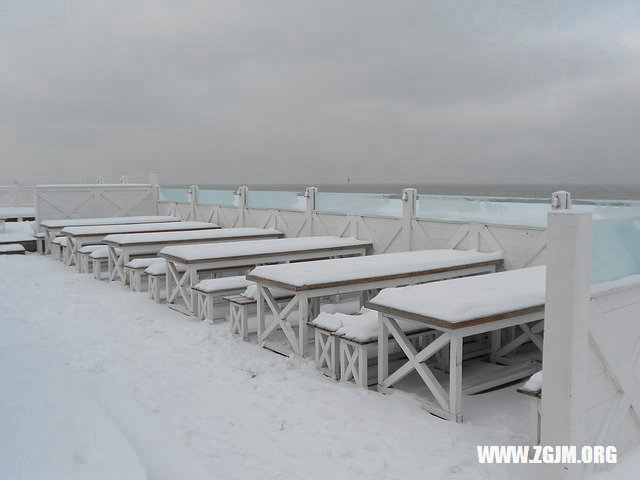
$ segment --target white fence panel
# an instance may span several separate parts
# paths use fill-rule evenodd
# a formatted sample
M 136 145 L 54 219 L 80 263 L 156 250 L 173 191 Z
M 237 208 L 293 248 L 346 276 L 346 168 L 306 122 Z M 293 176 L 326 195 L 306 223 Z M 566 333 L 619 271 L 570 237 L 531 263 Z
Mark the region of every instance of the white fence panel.
M 158 215 L 157 189 L 149 184 L 80 184 L 78 185 L 40 185 L 36 187 L 36 221 L 40 222 L 47 219 L 84 218 L 125 216 Z
M 589 393 L 586 414 L 587 422 L 584 445 L 616 445 L 621 456 L 640 444 L 640 351 L 640 283 L 632 286 L 592 297 L 589 323 L 590 335 L 587 389 Z
M 35 204 L 35 187 L 31 186 L 18 186 L 13 185 L 9 186 L 0 186 L 0 207 L 33 207 Z

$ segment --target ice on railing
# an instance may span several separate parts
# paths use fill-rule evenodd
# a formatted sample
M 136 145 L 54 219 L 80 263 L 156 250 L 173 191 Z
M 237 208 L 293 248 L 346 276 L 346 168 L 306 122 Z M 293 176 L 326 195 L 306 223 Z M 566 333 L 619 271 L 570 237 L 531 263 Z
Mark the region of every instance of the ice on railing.
M 371 193 L 347 193 L 319 192 L 316 196 L 316 211 L 330 213 L 335 213 L 392 217 L 401 217 L 403 213 L 402 201 L 400 195 L 375 194 Z
M 248 191 L 247 196 L 247 207 L 252 208 L 281 210 L 304 211 L 306 208 L 306 200 L 303 192 L 281 191 Z
M 203 190 L 197 189 L 197 203 L 203 205 L 239 206 L 239 196 L 235 194 L 235 191 L 229 190 Z
M 189 200 L 188 189 L 170 188 L 160 188 L 159 193 L 159 202 L 180 203 L 190 203 Z
M 487 197 L 441 196 L 419 195 L 416 210 L 416 217 L 423 219 L 516 226 L 539 227 L 543 228 L 547 226 L 547 214 L 551 209 L 550 200 L 541 199 Z M 640 202 L 630 201 L 592 201 L 574 200 L 572 210 L 592 213 L 595 220 L 627 217 L 631 215 L 640 215 Z
M 593 222 L 592 269 L 592 284 L 613 281 L 631 275 L 640 274 L 640 217 L 597 220 Z

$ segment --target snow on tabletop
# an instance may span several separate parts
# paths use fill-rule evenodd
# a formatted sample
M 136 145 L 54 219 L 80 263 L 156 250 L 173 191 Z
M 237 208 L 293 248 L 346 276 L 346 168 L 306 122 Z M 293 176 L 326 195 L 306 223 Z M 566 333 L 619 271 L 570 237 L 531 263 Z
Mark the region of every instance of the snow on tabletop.
M 468 251 L 442 249 L 382 254 L 359 257 L 315 261 L 257 267 L 250 273 L 259 277 L 298 287 L 302 286 L 368 278 L 383 275 L 408 274 L 412 272 L 443 268 L 460 267 L 474 263 L 499 260 L 503 258 L 501 252 L 489 253 L 480 253 L 472 250 Z
M 470 320 L 537 306 L 544 304 L 545 298 L 546 266 L 539 266 L 496 273 L 436 282 L 420 285 L 383 290 L 371 300 L 371 304 L 395 309 L 410 313 L 434 318 L 453 323 L 462 322 Z
M 146 274 L 151 275 L 159 275 L 166 274 L 167 267 L 165 259 L 160 259 L 163 261 L 152 264 L 145 271 Z M 176 268 L 178 272 L 182 272 L 186 271 L 186 268 L 180 265 L 177 265 Z
M 378 339 L 378 312 L 364 307 L 361 310 L 354 314 L 334 313 L 322 312 L 309 324 L 320 327 L 346 339 L 353 340 L 360 342 L 365 342 Z M 399 320 L 398 324 L 403 331 L 407 334 L 425 329 L 425 325 L 418 322 L 403 320 Z
M 526 383 L 524 384 L 522 388 L 529 391 L 534 392 L 542 391 L 542 371 L 539 371 L 530 377 Z
M 61 236 L 54 238 L 55 239 L 51 242 L 55 244 L 67 246 L 67 240 L 69 237 L 64 236 Z M 75 243 L 75 240 L 73 239 L 70 240 L 74 243 Z
M 352 246 L 367 246 L 370 242 L 355 239 L 326 236 L 306 237 L 232 242 L 209 245 L 205 244 L 195 245 L 171 246 L 163 248 L 160 253 L 177 257 L 189 261 L 204 260 L 240 256 L 262 255 L 274 253 L 289 252 L 303 252 L 307 250 L 337 248 Z
M 114 234 L 106 236 L 103 240 L 120 244 L 155 243 L 169 243 L 173 241 L 194 240 L 202 239 L 205 240 L 212 240 L 239 237 L 246 237 L 262 235 L 277 235 L 282 233 L 278 230 L 272 229 L 248 228 L 227 228 L 223 229 L 217 229 L 190 231 L 158 232 L 123 234 Z
M 48 220 L 41 221 L 39 225 L 50 228 L 59 228 L 77 226 L 115 225 L 124 224 L 147 223 L 155 223 L 178 222 L 181 220 L 177 217 L 171 216 L 133 216 L 129 217 L 112 217 L 94 218 L 72 219 Z
M 20 244 L 0 244 L 0 253 L 19 252 L 23 252 L 25 251 L 24 247 Z
M 155 257 L 150 258 L 137 258 L 129 261 L 125 266 L 132 268 L 147 268 L 152 265 L 156 263 L 164 263 L 164 259 L 162 259 Z
M 257 301 L 257 285 L 252 282 L 241 295 L 247 298 L 250 298 Z M 270 292 L 274 298 L 283 298 L 287 297 L 292 296 L 294 292 L 286 290 L 275 288 L 269 288 Z
M 90 253 L 90 257 L 94 259 L 101 259 L 108 258 L 108 247 L 102 246 L 100 247 L 102 248 L 98 248 L 94 250 L 94 251 Z M 121 249 L 115 249 L 116 254 L 120 255 L 119 254 L 123 251 Z
M 243 276 L 232 276 L 230 277 L 226 277 L 203 280 L 196 284 L 194 288 L 203 292 L 210 292 L 220 290 L 225 290 L 246 288 L 254 283 L 249 281 Z
M 105 247 L 104 245 L 87 245 L 78 249 L 79 254 L 80 253 L 91 253 L 98 249 L 102 248 L 106 248 Z
M 159 223 L 149 223 L 118 225 L 105 225 L 89 226 L 67 227 L 62 229 L 62 234 L 79 235 L 106 235 L 114 233 L 168 231 L 176 231 L 202 229 L 212 229 L 217 228 L 217 224 L 201 222 L 163 222 Z
M 7 219 L 29 217 L 35 217 L 35 207 L 0 207 L 0 219 Z

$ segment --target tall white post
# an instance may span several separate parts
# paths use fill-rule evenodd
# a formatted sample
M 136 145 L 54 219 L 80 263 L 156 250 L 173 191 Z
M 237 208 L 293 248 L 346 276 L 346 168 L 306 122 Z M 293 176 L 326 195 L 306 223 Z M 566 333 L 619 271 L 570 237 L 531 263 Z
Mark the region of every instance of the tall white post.
M 314 223 L 314 214 L 316 206 L 317 187 L 308 187 L 305 192 L 306 204 L 306 208 L 305 212 L 306 218 L 306 236 L 313 236 L 314 234 L 313 221 Z
M 589 339 L 589 321 L 591 274 L 592 234 L 592 215 L 559 208 L 548 213 L 547 271 L 546 284 L 545 326 L 543 356 L 543 381 L 541 415 L 541 444 L 550 446 L 561 445 L 576 445 L 579 451 L 586 436 L 586 389 L 587 359 Z M 581 478 L 581 465 L 558 465 L 549 466 L 548 478 L 568 480 Z
M 248 187 L 242 186 L 237 190 L 236 195 L 238 195 L 238 227 L 245 227 L 245 213 L 247 201 L 247 197 Z
M 191 208 L 191 220 L 193 221 L 197 221 L 196 215 L 197 211 L 197 192 L 199 187 L 196 185 L 191 185 L 193 186 L 189 187 L 188 193 L 189 197 L 189 201 Z
M 159 178 L 158 174 L 149 174 L 149 184 L 154 185 L 154 186 L 159 184 Z
M 101 176 L 99 177 L 98 178 L 97 183 L 100 184 L 104 184 L 104 178 L 105 177 Z
M 158 174 L 149 174 L 149 183 L 152 187 L 153 195 L 155 200 L 156 208 L 156 213 L 158 214 L 160 213 L 159 200 L 159 178 Z
M 404 250 L 411 251 L 411 240 L 412 222 L 415 216 L 417 194 L 417 190 L 414 188 L 407 188 L 403 190 L 402 200 L 403 202 L 403 208 L 402 227 L 401 236 Z
M 127 184 L 128 183 L 128 179 L 127 175 L 122 175 L 120 178 L 120 183 L 125 184 Z

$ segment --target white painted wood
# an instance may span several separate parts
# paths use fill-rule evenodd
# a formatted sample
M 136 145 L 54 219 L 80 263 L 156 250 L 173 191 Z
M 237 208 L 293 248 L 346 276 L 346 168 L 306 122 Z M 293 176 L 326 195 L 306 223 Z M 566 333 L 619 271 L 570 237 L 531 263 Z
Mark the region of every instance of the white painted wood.
M 544 369 L 542 406 L 541 443 L 545 445 L 580 445 L 585 436 L 585 419 L 584 415 L 588 393 L 586 389 L 586 372 L 589 331 L 589 302 L 591 286 L 591 258 L 592 218 L 590 213 L 579 213 L 568 210 L 553 210 L 548 215 L 548 227 L 546 299 L 546 310 L 543 361 Z M 577 464 L 552 469 L 551 478 L 582 478 L 583 467 Z

